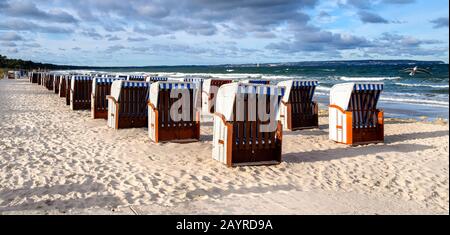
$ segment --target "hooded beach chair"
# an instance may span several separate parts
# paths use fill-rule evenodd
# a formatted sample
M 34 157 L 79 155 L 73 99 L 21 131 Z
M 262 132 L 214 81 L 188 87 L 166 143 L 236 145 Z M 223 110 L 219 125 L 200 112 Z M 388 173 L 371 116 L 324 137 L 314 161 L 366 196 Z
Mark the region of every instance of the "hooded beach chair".
M 219 88 L 221 86 L 225 84 L 232 83 L 233 81 L 234 80 L 226 79 L 220 79 L 210 78 L 212 79 L 208 79 L 203 82 L 202 91 L 202 113 L 205 114 L 214 114 L 215 110 L 215 101 L 217 96 L 216 95 Z
M 108 102 L 108 119 L 107 123 L 109 127 L 116 129 L 127 128 L 133 128 L 148 127 L 148 119 L 147 104 L 149 92 L 148 92 L 150 83 L 138 81 L 130 81 L 114 80 L 111 86 L 111 95 L 107 96 Z
M 229 83 L 221 86 L 217 94 L 216 103 L 216 111 L 214 115 L 213 140 L 213 146 L 212 157 L 228 166 L 249 165 L 258 165 L 277 164 L 281 162 L 282 144 L 282 125 L 279 119 L 279 107 L 285 88 L 272 85 L 265 85 L 242 83 Z
M 245 79 L 247 80 L 243 80 L 242 83 L 257 84 L 265 85 L 269 85 L 270 84 L 270 80 L 266 79 Z
M 72 76 L 70 83 L 71 83 L 70 90 L 70 108 L 73 110 L 89 110 L 91 107 L 91 103 L 92 81 L 93 77 L 82 75 L 83 76 L 75 75 L 77 76 Z
M 280 117 L 284 128 L 290 130 L 295 130 L 311 128 L 318 128 L 318 104 L 313 100 L 315 89 L 318 84 L 318 81 L 311 81 L 289 80 L 280 82 L 276 85 L 287 88 L 282 100 L 280 107 Z
M 30 76 L 31 78 L 31 83 L 36 83 L 37 85 L 39 77 L 39 73 L 37 72 L 32 72 Z
M 53 81 L 53 90 L 55 94 L 59 94 L 59 91 L 60 85 L 59 85 L 61 81 L 61 77 L 64 75 L 60 74 L 56 74 Z
M 167 141 L 184 141 L 199 140 L 200 136 L 200 113 L 198 109 L 200 108 L 200 91 L 197 84 L 193 83 L 172 81 L 174 82 L 156 82 L 151 85 L 150 92 L 150 96 L 148 105 L 149 127 L 149 136 L 151 140 L 157 143 Z
M 98 77 L 93 79 L 92 83 L 91 106 L 91 114 L 94 119 L 100 118 L 107 119 L 108 117 L 108 101 L 107 96 L 111 94 L 111 86 L 114 80 L 124 80 L 119 78 L 110 78 Z
M 59 97 L 64 98 L 66 98 L 66 94 L 67 95 L 69 94 L 68 83 L 67 85 L 70 75 L 62 75 L 60 79 L 59 88 Z M 70 105 L 70 102 L 69 103 Z
M 329 120 L 329 138 L 337 142 L 351 145 L 384 142 L 384 111 L 377 109 L 377 104 L 381 93 L 383 89 L 383 83 L 344 83 L 338 84 L 332 87 L 330 93 Z

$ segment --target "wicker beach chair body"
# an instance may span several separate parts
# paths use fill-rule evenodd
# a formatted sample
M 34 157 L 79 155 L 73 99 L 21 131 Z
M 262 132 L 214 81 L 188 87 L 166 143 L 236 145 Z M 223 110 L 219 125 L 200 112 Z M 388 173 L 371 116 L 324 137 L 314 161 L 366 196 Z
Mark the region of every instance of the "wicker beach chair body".
M 198 141 L 200 137 L 200 92 L 198 84 L 186 82 L 156 82 L 151 85 L 149 103 L 148 102 L 149 128 L 149 136 L 151 140 L 157 143 L 159 142 L 176 141 Z M 172 115 L 174 107 L 179 109 L 175 111 L 180 116 Z M 180 104 L 180 106 L 175 105 Z
M 280 82 L 279 81 L 278 86 L 286 87 L 286 91 L 282 99 L 280 106 L 280 117 L 284 128 L 288 130 L 296 130 L 314 128 L 319 128 L 318 117 L 318 104 L 313 100 L 315 89 L 319 82 L 316 81 L 289 80 Z
M 91 106 L 91 114 L 92 118 L 97 119 L 97 118 L 108 119 L 108 101 L 107 96 L 111 94 L 111 86 L 114 80 L 124 80 L 120 78 L 106 77 L 98 77 L 93 79 L 92 83 Z
M 243 83 L 230 83 L 220 87 L 217 95 L 216 104 L 216 111 L 214 115 L 213 142 L 213 150 L 212 157 L 228 166 L 251 165 L 260 165 L 277 164 L 281 162 L 282 138 L 282 125 L 279 119 L 279 105 L 284 92 L 284 88 L 272 85 L 263 85 Z M 259 112 L 269 113 L 271 117 L 266 120 L 261 119 Z M 241 117 L 237 119 L 237 112 L 238 106 L 241 111 Z M 268 125 L 271 121 L 272 128 L 264 130 L 264 126 Z M 260 104 L 259 102 L 265 100 L 265 105 Z
M 150 84 L 149 82 L 132 81 L 114 80 L 111 86 L 111 95 L 107 96 L 108 102 L 108 113 L 107 122 L 108 126 L 115 129 L 130 128 L 139 128 L 148 126 L 148 117 L 147 104 L 149 92 L 148 92 Z
M 333 86 L 330 93 L 329 118 L 329 138 L 336 142 L 352 145 L 375 143 L 379 143 L 384 141 L 384 114 L 383 110 L 377 109 L 377 104 L 381 93 L 383 89 L 383 83 L 344 83 Z
M 70 108 L 73 110 L 89 110 L 91 107 L 91 100 L 92 84 L 92 80 L 93 78 L 89 76 L 82 76 L 76 75 L 71 78 L 70 85 L 71 83 L 70 90 Z

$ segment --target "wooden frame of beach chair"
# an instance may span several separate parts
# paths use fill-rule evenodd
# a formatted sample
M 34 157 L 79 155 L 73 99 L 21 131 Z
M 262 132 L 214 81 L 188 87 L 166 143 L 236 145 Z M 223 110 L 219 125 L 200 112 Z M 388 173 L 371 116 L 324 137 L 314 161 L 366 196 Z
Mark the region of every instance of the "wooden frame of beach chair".
M 61 98 L 65 98 L 66 96 L 67 88 L 66 90 L 67 84 L 67 82 L 66 81 L 69 75 L 62 75 L 60 76 L 59 89 L 59 97 Z
M 210 78 L 212 79 L 207 79 L 203 82 L 202 91 L 202 113 L 205 114 L 214 114 L 215 110 L 215 104 L 216 94 L 220 86 L 233 82 L 233 80 L 229 79 L 220 79 Z
M 148 127 L 148 117 L 147 104 L 149 93 L 149 89 L 150 83 L 138 81 L 129 81 L 115 80 L 111 86 L 111 95 L 107 96 L 108 102 L 108 115 L 107 122 L 108 126 L 115 129 Z
M 352 145 L 375 143 L 379 143 L 384 141 L 384 114 L 383 110 L 377 109 L 377 104 L 381 93 L 383 89 L 383 83 L 344 83 L 333 86 L 330 92 L 329 119 L 329 138 L 336 142 Z
M 111 95 L 111 86 L 114 80 L 124 80 L 119 78 L 107 77 L 99 77 L 93 79 L 92 83 L 91 106 L 91 115 L 93 119 L 101 118 L 104 119 L 108 119 L 108 101 L 107 96 Z
M 242 80 L 242 83 L 257 84 L 265 85 L 269 85 L 271 81 L 272 80 L 264 79 L 245 79 L 247 80 Z
M 8 79 L 15 79 L 15 71 L 8 71 L 7 74 Z
M 198 112 L 200 95 L 198 85 L 194 83 L 180 82 L 156 82 L 151 85 L 150 92 L 150 96 L 148 104 L 149 130 L 149 138 L 156 143 L 170 141 L 198 141 L 200 138 L 200 110 Z M 180 120 L 175 120 L 171 115 L 171 110 L 176 103 L 181 104 L 178 112 L 187 106 L 190 107 L 183 110 L 190 112 L 187 114 L 180 114 Z M 172 95 L 177 95 L 177 98 L 172 98 Z
M 66 105 L 68 105 L 69 107 L 70 103 L 70 99 L 71 87 L 71 83 L 72 77 L 75 77 L 72 75 L 68 75 L 70 76 L 66 76 L 65 81 L 65 89 Z
M 89 110 L 91 107 L 91 100 L 92 84 L 92 80 L 93 78 L 89 76 L 73 76 L 70 81 L 71 85 L 70 90 L 70 108 L 73 110 Z
M 276 85 L 286 87 L 286 91 L 281 102 L 280 109 L 280 117 L 284 128 L 292 131 L 296 130 L 314 128 L 319 128 L 318 117 L 318 104 L 313 100 L 315 89 L 318 84 L 318 81 L 311 81 L 289 80 L 280 82 Z
M 230 167 L 242 165 L 262 165 L 279 164 L 281 161 L 282 147 L 282 125 L 279 119 L 279 105 L 285 88 L 272 85 L 263 85 L 243 83 L 230 83 L 220 87 L 217 95 L 216 104 L 216 111 L 214 115 L 214 123 L 213 146 L 212 157 Z M 272 110 L 270 114 L 272 119 L 262 121 L 257 113 Z M 273 131 L 267 132 L 262 129 L 264 125 L 268 125 L 270 120 L 272 121 Z M 236 112 L 238 105 L 243 113 L 241 120 L 236 119 L 237 115 Z M 265 99 L 266 103 L 265 107 L 259 105 L 259 99 Z
M 47 73 L 46 79 L 45 86 L 48 90 L 53 91 L 53 89 L 54 85 L 53 87 L 55 75 L 56 74 L 50 73 L 48 75 Z
M 53 90 L 55 94 L 59 94 L 59 90 L 60 84 L 59 86 L 61 79 L 62 75 L 56 74 L 58 75 L 55 75 L 53 82 Z

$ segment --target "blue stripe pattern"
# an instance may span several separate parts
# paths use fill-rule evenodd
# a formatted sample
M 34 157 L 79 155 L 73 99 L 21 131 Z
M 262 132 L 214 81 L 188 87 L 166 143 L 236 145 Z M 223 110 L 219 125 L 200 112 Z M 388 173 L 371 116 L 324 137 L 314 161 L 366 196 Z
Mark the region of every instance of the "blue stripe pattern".
M 122 87 L 128 88 L 133 87 L 149 87 L 150 84 L 146 82 L 137 82 L 129 81 L 125 81 L 122 83 Z
M 168 77 L 162 77 L 152 76 L 151 78 L 150 76 L 150 81 L 167 81 L 168 79 Z
M 383 90 L 384 86 L 384 84 L 355 84 L 354 87 L 355 90 L 368 90 L 366 91 L 373 90 Z
M 298 87 L 303 87 L 316 86 L 318 85 L 318 81 L 293 81 L 293 85 L 291 86 Z
M 190 89 L 194 89 L 197 87 L 193 84 L 189 83 L 160 83 L 160 89 Z
M 140 80 L 144 81 L 145 80 L 145 76 L 141 75 L 129 75 L 129 79 Z
M 90 76 L 83 76 L 75 75 L 77 76 L 72 76 L 71 80 L 72 79 L 73 79 L 77 81 L 84 81 L 91 80 L 94 78 Z
M 248 83 L 255 84 L 267 84 L 268 81 L 266 80 L 249 80 Z M 270 81 L 269 82 L 270 84 Z
M 256 94 L 273 95 L 284 96 L 285 90 L 285 88 L 283 87 L 269 86 L 248 86 L 242 85 L 238 87 L 238 93 L 241 94 Z
M 124 80 L 120 78 L 108 78 L 98 77 L 94 79 L 96 84 L 110 84 L 114 81 L 119 80 Z
M 189 78 L 184 78 L 183 81 L 186 82 L 202 83 L 204 80 L 203 78 L 193 78 L 187 77 Z

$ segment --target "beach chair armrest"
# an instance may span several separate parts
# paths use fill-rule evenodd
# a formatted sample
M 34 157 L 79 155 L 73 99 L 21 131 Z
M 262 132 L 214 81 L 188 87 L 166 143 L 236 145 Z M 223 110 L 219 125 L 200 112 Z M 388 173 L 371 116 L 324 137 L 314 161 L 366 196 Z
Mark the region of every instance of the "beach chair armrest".
M 114 103 L 118 103 L 116 99 L 114 99 L 116 98 L 110 95 L 109 95 L 105 97 L 108 99 L 111 99 Z

